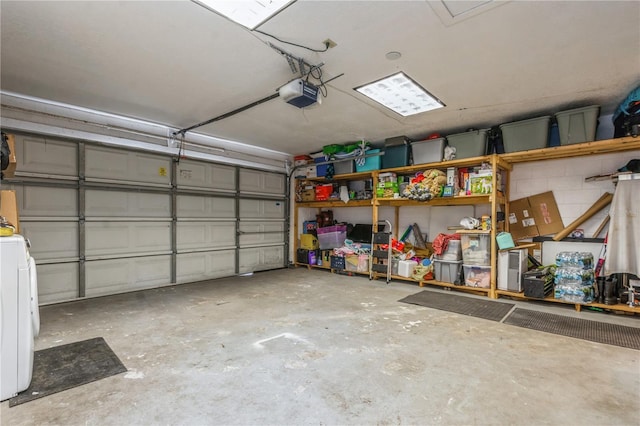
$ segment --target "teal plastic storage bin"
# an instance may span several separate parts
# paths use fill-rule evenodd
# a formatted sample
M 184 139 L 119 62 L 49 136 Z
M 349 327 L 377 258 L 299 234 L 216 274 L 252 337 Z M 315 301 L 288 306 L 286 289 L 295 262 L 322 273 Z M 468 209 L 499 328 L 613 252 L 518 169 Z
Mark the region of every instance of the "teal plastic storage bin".
M 449 135 L 446 138 L 448 142 L 448 145 L 456 148 L 455 158 L 457 159 L 475 157 L 484 156 L 486 152 L 488 132 L 489 129 L 480 129 L 457 134 Z
M 357 172 L 361 172 L 377 170 L 381 169 L 381 155 L 364 158 L 360 158 L 356 157 L 355 162 Z M 368 155 L 380 153 L 380 149 L 371 149 L 366 151 L 365 155 Z
M 409 165 L 410 151 L 410 146 L 405 144 L 402 145 L 388 146 L 385 147 L 384 155 L 382 157 L 382 168 L 385 169 L 399 167 L 404 167 Z
M 549 135 L 549 129 L 551 118 L 550 115 L 499 125 L 502 135 L 505 153 L 538 149 L 547 147 Z
M 594 106 L 584 107 L 560 112 L 555 114 L 558 125 L 560 136 L 560 144 L 565 145 L 593 141 L 595 140 L 596 131 L 600 107 L 596 105 Z

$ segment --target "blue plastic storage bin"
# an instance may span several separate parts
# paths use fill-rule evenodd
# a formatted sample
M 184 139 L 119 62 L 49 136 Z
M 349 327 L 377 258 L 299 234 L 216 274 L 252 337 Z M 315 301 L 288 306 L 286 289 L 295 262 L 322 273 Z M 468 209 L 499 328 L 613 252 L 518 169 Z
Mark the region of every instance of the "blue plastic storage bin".
M 355 162 L 357 172 L 361 172 L 377 170 L 381 169 L 381 155 L 364 158 L 360 158 L 356 157 Z M 365 155 L 375 154 L 380 153 L 380 149 L 371 149 L 366 151 Z
M 325 177 L 327 173 L 327 170 L 329 165 L 327 164 L 323 164 L 325 165 L 316 165 L 317 177 Z M 314 163 L 320 163 L 325 162 L 327 161 L 324 156 L 320 156 L 322 157 L 314 158 Z

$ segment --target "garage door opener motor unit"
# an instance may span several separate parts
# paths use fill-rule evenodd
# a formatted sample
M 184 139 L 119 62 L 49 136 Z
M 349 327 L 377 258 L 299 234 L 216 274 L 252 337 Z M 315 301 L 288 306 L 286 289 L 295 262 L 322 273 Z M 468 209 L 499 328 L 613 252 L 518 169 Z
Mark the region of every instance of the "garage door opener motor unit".
M 319 91 L 317 87 L 300 78 L 298 78 L 286 84 L 279 89 L 279 94 L 286 102 L 299 108 L 303 108 L 311 105 L 317 102 L 321 102 L 318 96 Z

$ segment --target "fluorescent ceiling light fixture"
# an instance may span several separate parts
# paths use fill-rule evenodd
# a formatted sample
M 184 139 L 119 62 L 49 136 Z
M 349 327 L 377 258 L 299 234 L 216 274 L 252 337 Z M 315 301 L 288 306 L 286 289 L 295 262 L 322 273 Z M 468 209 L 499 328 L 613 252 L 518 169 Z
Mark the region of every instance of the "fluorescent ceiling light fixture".
M 268 20 L 290 4 L 296 0 L 192 0 L 202 5 L 211 10 L 226 17 L 231 20 L 252 30 L 256 28 Z
M 354 89 L 362 94 L 405 117 L 416 114 L 444 107 L 446 105 L 431 94 L 409 77 L 402 72 L 400 72 Z

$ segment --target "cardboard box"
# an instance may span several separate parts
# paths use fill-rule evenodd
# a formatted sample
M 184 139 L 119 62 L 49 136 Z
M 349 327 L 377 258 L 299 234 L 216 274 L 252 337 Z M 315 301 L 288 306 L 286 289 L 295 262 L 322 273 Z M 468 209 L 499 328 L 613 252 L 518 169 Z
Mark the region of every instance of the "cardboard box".
M 0 216 L 2 216 L 11 224 L 15 227 L 15 233 L 19 234 L 20 232 L 19 219 L 17 205 L 17 201 L 16 194 L 14 190 L 2 190 L 0 193 Z
M 396 196 L 393 194 L 399 194 L 399 186 L 397 182 L 379 182 L 376 191 L 376 196 L 382 198 L 393 198 Z
M 515 240 L 526 238 L 530 238 L 543 235 L 550 235 L 562 231 L 564 227 L 561 216 L 554 197 L 553 192 L 550 191 L 529 197 L 511 201 L 509 205 L 509 215 L 508 219 L 509 227 L 509 231 Z
M 9 159 L 9 163 L 8 168 L 2 171 L 4 178 L 12 178 L 15 176 L 15 172 L 17 164 L 15 144 L 15 137 L 11 134 L 7 134 L 7 140 L 10 151 Z
M 312 187 L 311 189 L 306 189 L 301 192 L 301 201 L 305 202 L 306 201 L 315 201 L 315 188 Z

